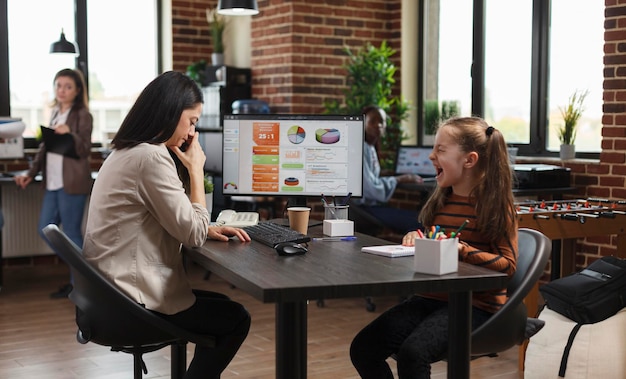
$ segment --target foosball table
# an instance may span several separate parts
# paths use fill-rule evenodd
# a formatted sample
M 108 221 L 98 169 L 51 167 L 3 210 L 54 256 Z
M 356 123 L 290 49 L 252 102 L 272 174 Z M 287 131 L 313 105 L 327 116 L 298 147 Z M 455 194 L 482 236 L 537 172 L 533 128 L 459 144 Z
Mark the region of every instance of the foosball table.
M 576 239 L 589 237 L 614 235 L 617 248 L 616 255 L 622 258 L 626 258 L 626 200 L 612 200 L 592 198 L 584 200 L 524 201 L 515 203 L 518 219 L 518 227 L 534 229 L 541 232 L 553 241 L 553 247 L 551 263 L 551 280 L 567 275 L 576 271 Z M 529 317 L 534 317 L 538 308 L 538 284 L 525 299 Z M 519 348 L 520 370 L 522 370 L 527 342 Z
M 626 259 L 626 200 L 613 200 L 593 198 L 582 200 L 529 201 L 516 203 L 519 227 L 531 228 L 540 231 L 552 240 L 561 242 L 560 252 L 553 251 L 553 258 L 555 253 L 560 253 L 560 262 L 552 261 L 552 279 L 569 274 L 576 270 L 575 247 L 576 239 L 596 236 L 615 235 L 618 256 Z

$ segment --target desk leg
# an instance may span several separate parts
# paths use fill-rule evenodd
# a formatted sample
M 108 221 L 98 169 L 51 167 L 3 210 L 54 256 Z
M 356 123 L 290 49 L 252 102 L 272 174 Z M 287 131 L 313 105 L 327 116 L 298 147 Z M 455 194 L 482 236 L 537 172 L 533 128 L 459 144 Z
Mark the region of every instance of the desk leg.
M 280 302 L 276 304 L 276 379 L 306 379 L 307 373 L 307 313 L 306 302 Z
M 626 234 L 617 234 L 616 236 L 615 243 L 617 248 L 616 255 L 621 258 L 626 258 Z
M 561 251 L 561 277 L 564 277 L 576 272 L 576 245 L 577 239 L 573 238 L 569 239 L 565 239 L 561 240 L 562 244 Z
M 472 291 L 466 292 L 453 292 L 449 294 L 449 332 L 448 355 L 447 378 L 452 379 L 469 378 L 471 343 L 471 297 Z
M 550 277 L 550 281 L 558 279 L 561 277 L 561 269 L 562 247 L 561 240 L 553 240 L 552 242 L 551 261 L 550 265 L 551 269 Z

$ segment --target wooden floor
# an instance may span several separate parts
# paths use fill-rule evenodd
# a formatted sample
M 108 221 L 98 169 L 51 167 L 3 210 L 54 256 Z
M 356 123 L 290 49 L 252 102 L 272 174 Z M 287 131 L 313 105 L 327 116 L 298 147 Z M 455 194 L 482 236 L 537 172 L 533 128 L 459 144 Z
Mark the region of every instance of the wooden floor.
M 67 280 L 69 271 L 62 265 L 42 265 L 33 267 L 4 267 L 4 284 L 0 293 L 0 378 L 23 379 L 41 378 L 50 379 L 88 378 L 93 379 L 126 379 L 132 377 L 132 357 L 126 354 L 110 352 L 107 348 L 92 344 L 80 345 L 75 339 L 74 307 L 67 299 L 52 300 L 47 296 Z M 348 349 L 353 336 L 367 323 L 398 300 L 391 298 L 374 298 L 377 308 L 375 312 L 366 312 L 363 299 L 326 300 L 322 309 L 312 300 L 308 307 L 308 377 L 313 379 L 332 378 L 350 379 L 358 377 L 349 360 Z M 267 379 L 275 377 L 274 304 L 262 304 L 214 275 L 207 281 L 203 280 L 203 272 L 197 266 L 191 270 L 195 287 L 221 292 L 245 305 L 253 317 L 249 336 L 233 361 L 223 374 L 221 379 L 238 378 L 250 378 Z M 523 374 L 518 372 L 517 348 L 513 348 L 496 358 L 482 358 L 472 362 L 471 378 L 522 378 Z M 143 356 L 148 368 L 147 378 L 169 378 L 169 348 Z M 445 362 L 433 365 L 433 378 L 446 378 Z M 193 345 L 188 346 L 188 360 L 193 356 Z

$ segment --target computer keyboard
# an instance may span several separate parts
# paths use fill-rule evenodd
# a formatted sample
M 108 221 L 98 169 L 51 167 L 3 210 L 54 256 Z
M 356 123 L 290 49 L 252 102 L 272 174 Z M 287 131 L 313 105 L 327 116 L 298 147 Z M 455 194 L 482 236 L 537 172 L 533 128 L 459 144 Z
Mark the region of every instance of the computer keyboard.
M 243 228 L 249 235 L 251 239 L 264 244 L 273 248 L 279 243 L 288 242 L 302 243 L 311 241 L 309 237 L 289 228 L 270 221 L 262 221 L 255 225 L 249 226 Z

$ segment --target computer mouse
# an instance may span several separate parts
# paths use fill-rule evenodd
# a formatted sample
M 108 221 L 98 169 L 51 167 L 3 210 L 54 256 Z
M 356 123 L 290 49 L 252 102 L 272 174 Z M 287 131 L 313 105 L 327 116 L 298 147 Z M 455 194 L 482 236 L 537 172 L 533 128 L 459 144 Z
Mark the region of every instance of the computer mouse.
M 306 247 L 300 244 L 292 242 L 286 242 L 278 244 L 274 247 L 278 255 L 285 256 L 300 255 L 305 254 L 308 250 Z

